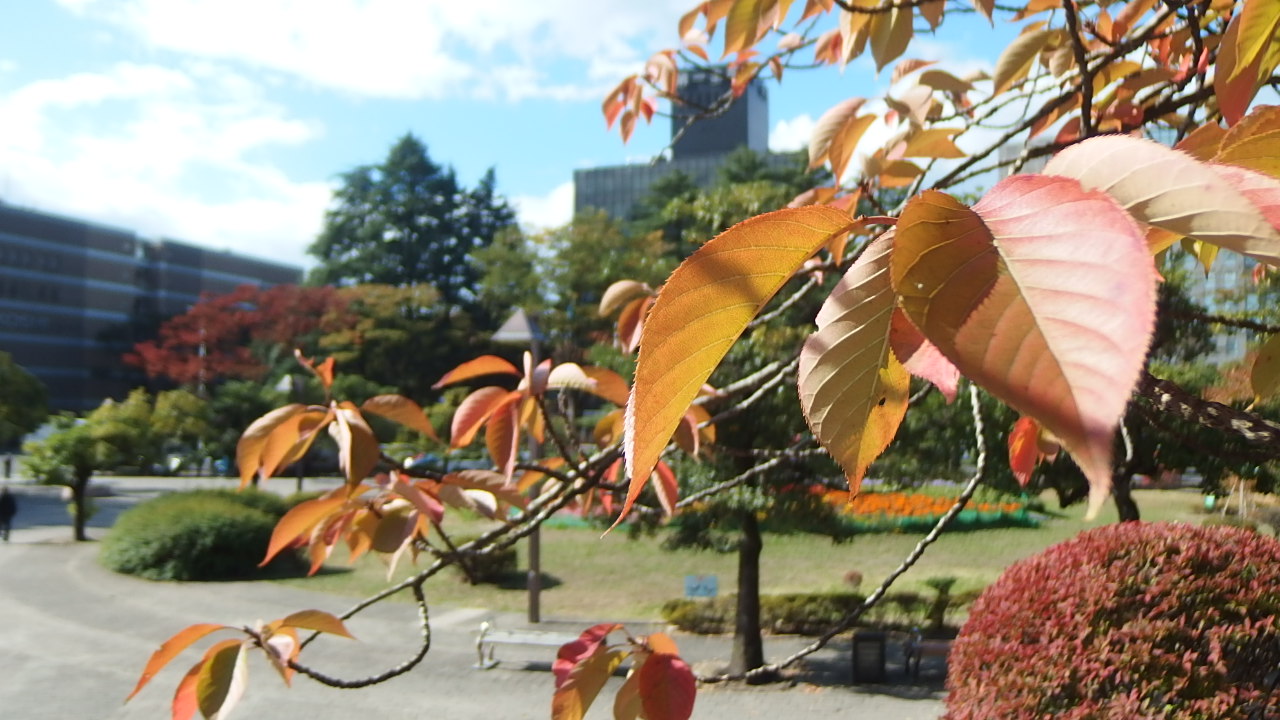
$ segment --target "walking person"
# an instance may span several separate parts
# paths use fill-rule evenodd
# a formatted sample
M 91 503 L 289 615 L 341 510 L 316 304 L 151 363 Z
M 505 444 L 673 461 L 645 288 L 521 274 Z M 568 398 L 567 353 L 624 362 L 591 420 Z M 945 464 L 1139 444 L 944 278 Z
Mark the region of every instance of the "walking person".
M 16 514 L 17 510 L 17 504 L 16 499 L 9 489 L 7 485 L 0 488 L 0 538 L 5 542 L 9 541 L 11 527 L 13 518 Z

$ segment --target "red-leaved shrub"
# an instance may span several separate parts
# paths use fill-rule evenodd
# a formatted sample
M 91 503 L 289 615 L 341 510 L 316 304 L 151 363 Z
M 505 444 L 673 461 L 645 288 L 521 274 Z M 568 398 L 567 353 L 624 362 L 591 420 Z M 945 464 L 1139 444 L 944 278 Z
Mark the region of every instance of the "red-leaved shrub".
M 1056 720 L 1280 718 L 1280 541 L 1244 529 L 1163 523 L 1123 523 L 1094 529 L 1013 565 L 976 601 L 949 657 L 947 720 L 1015 720 L 1052 717 Z

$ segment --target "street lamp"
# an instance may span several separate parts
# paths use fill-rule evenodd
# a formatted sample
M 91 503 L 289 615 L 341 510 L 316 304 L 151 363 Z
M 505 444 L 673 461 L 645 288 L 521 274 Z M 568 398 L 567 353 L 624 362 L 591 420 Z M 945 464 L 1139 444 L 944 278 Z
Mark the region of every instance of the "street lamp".
M 492 340 L 497 343 L 523 346 L 527 346 L 532 357 L 532 366 L 536 367 L 540 359 L 540 343 L 542 336 L 535 323 L 522 308 L 517 308 L 492 336 Z M 527 573 L 528 601 L 527 619 L 530 624 L 540 623 L 540 602 L 541 582 L 540 559 L 540 526 L 536 526 L 528 537 L 528 569 Z M 527 437 L 528 451 L 531 460 L 536 459 L 538 451 L 536 439 L 530 433 Z

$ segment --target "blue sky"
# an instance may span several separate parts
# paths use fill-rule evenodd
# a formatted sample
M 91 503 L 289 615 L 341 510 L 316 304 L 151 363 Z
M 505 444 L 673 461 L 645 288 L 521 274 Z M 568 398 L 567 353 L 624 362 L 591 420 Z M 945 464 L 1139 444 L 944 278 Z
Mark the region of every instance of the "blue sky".
M 573 169 L 645 160 L 662 149 L 669 131 L 662 118 L 639 130 L 627 146 L 605 129 L 599 109 L 603 94 L 653 52 L 676 43 L 675 23 L 692 0 L 143 0 L 26 0 L 8 4 L 0 31 L 0 201 L 121 226 L 149 237 L 166 237 L 295 264 L 306 264 L 305 248 L 317 233 L 337 175 L 357 165 L 380 161 L 397 137 L 412 131 L 426 143 L 435 162 L 453 166 L 468 186 L 488 167 L 496 167 L 499 190 L 517 205 L 522 223 L 532 227 L 560 224 L 571 216 Z M 883 91 L 887 77 L 860 59 L 845 70 L 790 74 L 781 86 L 770 86 L 771 145 L 779 150 L 803 147 L 815 117 L 843 98 Z M 947 19 L 937 40 L 925 37 L 911 56 L 947 59 L 956 71 L 989 64 L 991 58 L 964 48 L 994 48 L 971 18 Z

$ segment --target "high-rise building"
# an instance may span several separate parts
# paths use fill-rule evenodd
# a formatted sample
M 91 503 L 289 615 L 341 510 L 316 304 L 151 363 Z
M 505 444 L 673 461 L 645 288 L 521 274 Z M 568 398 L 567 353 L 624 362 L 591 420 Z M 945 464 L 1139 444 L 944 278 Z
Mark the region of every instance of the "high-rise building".
M 0 349 L 47 385 L 51 409 L 80 411 L 96 407 L 106 397 L 119 398 L 146 380 L 137 370 L 123 364 L 122 356 L 153 330 L 159 320 L 184 312 L 205 293 L 224 294 L 243 284 L 262 286 L 300 282 L 300 268 L 200 248 L 171 240 L 147 241 L 128 231 L 0 204 Z
M 672 144 L 669 155 L 647 164 L 634 164 L 575 170 L 574 175 L 575 213 L 592 208 L 604 210 L 614 218 L 626 219 L 654 182 L 673 172 L 684 172 L 699 188 L 714 185 L 718 170 L 729 153 L 744 146 L 762 155 L 769 166 L 779 167 L 795 162 L 791 155 L 768 153 L 768 102 L 766 86 L 759 80 L 753 81 L 743 94 L 723 113 L 689 123 L 690 118 L 712 106 L 730 91 L 730 82 L 722 74 L 714 71 L 693 71 L 680 75 L 678 92 L 687 104 L 673 104 L 671 123 Z

